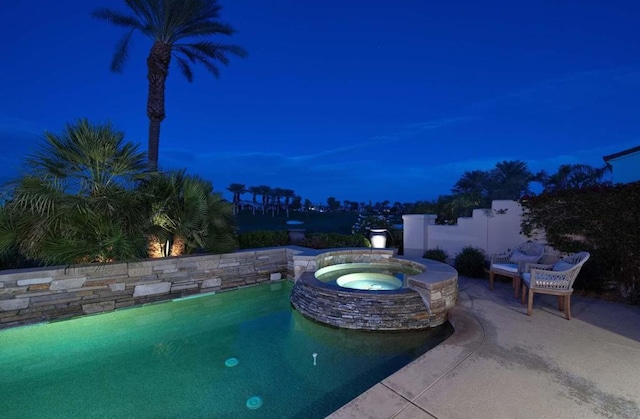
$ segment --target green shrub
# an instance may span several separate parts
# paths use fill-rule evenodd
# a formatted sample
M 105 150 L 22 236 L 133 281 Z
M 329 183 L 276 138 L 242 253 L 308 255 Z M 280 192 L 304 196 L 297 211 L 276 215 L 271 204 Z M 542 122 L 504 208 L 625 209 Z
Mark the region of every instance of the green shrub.
M 476 248 L 469 246 L 462 248 L 460 253 L 455 257 L 454 266 L 459 275 L 476 278 L 484 277 L 485 273 L 486 262 L 485 257 L 482 251 Z
M 447 255 L 445 251 L 441 249 L 438 248 L 426 250 L 422 258 L 429 259 L 441 262 L 446 263 Z
M 337 248 L 344 247 L 369 247 L 370 245 L 368 239 L 364 236 L 360 234 L 355 234 L 349 235 L 334 233 L 314 233 L 306 236 L 305 241 L 299 245 L 302 246 L 317 249 Z
M 258 230 L 239 234 L 238 238 L 239 242 L 239 249 L 245 249 L 271 247 L 283 246 L 288 244 L 288 235 L 287 231 Z
M 305 240 L 297 245 L 317 249 L 348 247 L 370 247 L 367 237 L 357 234 L 321 233 L 312 233 L 306 235 Z M 258 230 L 239 234 L 239 249 L 245 249 L 284 246 L 290 244 L 287 231 Z
M 577 190 L 566 190 L 521 199 L 525 214 L 522 225 L 523 232 L 532 237 L 537 229 L 544 229 L 549 245 L 560 251 L 568 253 L 587 251 L 591 253 L 591 258 L 584 265 L 573 287 L 597 291 L 606 290 L 614 287 L 620 290 L 622 296 L 636 303 L 640 303 L 640 239 L 640 223 L 638 223 L 638 208 L 640 208 L 640 182 L 610 186 L 599 186 Z

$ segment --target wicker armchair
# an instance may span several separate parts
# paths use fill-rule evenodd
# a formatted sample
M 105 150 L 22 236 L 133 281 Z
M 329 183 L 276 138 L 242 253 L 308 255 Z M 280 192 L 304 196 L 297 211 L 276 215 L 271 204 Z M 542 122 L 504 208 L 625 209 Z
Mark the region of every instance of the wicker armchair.
M 494 281 L 494 276 L 499 275 L 511 278 L 514 291 L 514 297 L 518 299 L 520 288 L 521 275 L 524 270 L 525 263 L 535 263 L 539 262 L 543 255 L 544 251 L 544 246 L 539 243 L 528 242 L 509 252 L 503 254 L 493 255 L 491 259 L 489 271 L 489 289 L 493 291 Z
M 571 320 L 570 300 L 573 290 L 572 286 L 580 271 L 584 263 L 589 259 L 590 255 L 588 252 L 579 252 L 565 257 L 559 260 L 555 265 L 529 264 L 525 265 L 525 271 L 522 275 L 522 303 L 525 304 L 525 292 L 528 287 L 528 298 L 527 315 L 532 316 L 533 297 L 535 293 L 557 295 L 559 310 L 564 312 L 567 320 Z

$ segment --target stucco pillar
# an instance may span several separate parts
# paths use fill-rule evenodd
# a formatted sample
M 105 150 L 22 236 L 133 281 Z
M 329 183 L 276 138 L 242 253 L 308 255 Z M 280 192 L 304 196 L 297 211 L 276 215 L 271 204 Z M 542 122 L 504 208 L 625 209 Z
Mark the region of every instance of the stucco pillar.
M 402 216 L 403 220 L 403 241 L 404 255 L 412 257 L 422 257 L 428 245 L 428 225 L 434 225 L 437 217 L 435 214 L 407 214 Z

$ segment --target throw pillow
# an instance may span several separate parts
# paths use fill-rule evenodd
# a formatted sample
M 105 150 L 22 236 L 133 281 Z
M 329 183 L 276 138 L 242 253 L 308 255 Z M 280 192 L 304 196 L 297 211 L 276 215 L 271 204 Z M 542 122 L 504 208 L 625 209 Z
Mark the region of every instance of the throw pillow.
M 528 255 L 523 253 L 518 250 L 516 250 L 512 255 L 509 260 L 511 263 L 518 264 L 519 262 L 523 262 L 536 263 L 540 258 L 540 256 L 536 255 Z
M 555 263 L 552 269 L 554 271 L 565 271 L 570 269 L 574 267 L 574 265 L 570 263 L 560 260 L 559 261 Z

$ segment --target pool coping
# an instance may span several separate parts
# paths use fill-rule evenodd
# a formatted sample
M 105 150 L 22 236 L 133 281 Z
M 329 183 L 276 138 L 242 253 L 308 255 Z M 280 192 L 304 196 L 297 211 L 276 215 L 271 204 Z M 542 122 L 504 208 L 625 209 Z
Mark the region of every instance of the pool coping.
M 454 328 L 454 332 L 449 338 L 414 361 L 383 380 L 331 414 L 326 418 L 333 419 L 392 418 L 404 413 L 409 417 L 433 417 L 415 402 L 420 396 L 473 353 L 481 347 L 485 335 L 484 330 L 479 320 L 470 314 L 459 304 L 449 310 L 449 321 Z
M 640 382 L 637 378 L 640 370 L 640 307 L 607 301 L 574 293 L 571 306 L 575 316 L 569 322 L 558 308 L 556 297 L 543 295 L 536 298 L 532 315 L 527 315 L 526 305 L 514 298 L 511 281 L 498 281 L 490 291 L 486 279 L 460 277 L 458 285 L 459 301 L 450 314 L 455 330 L 452 336 L 417 360 L 383 380 L 349 403 L 328 416 L 332 419 L 355 418 L 359 419 L 510 418 L 527 418 L 548 417 L 572 419 L 578 417 L 621 417 L 640 418 Z

